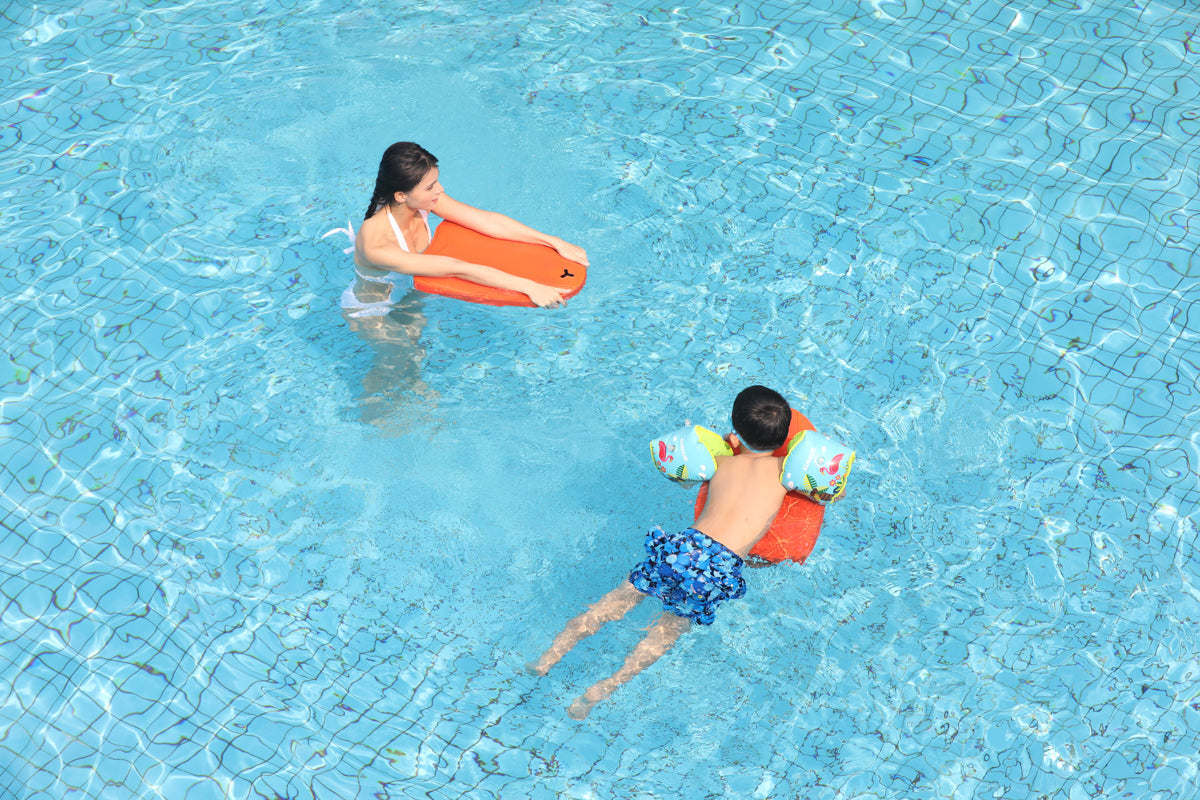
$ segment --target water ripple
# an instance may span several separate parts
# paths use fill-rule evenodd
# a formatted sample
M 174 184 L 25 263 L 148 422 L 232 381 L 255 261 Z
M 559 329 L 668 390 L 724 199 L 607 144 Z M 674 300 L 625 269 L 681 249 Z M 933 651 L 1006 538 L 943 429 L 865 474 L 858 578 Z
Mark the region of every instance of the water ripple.
M 657 9 L 589 2 L 562 8 L 419 3 L 398 7 L 314 0 L 296 3 L 77 4 L 72 11 L 14 8 L 0 18 L 7 121 L 0 131 L 1 228 L 15 253 L 0 270 L 0 333 L 9 344 L 0 378 L 0 523 L 4 529 L 0 622 L 0 776 L 16 797 L 105 796 L 668 796 L 685 783 L 713 796 L 898 797 L 1109 794 L 1150 797 L 1195 783 L 1196 482 L 1193 200 L 1197 193 L 1194 18 L 1176 3 L 1048 2 L 1022 9 L 991 1 L 952 8 L 912 2 L 705 3 Z M 686 417 L 720 427 L 733 389 L 759 379 L 780 386 L 823 427 L 860 448 L 856 497 L 834 511 L 811 561 L 752 575 L 756 593 L 577 727 L 557 709 L 637 637 L 638 620 L 537 683 L 517 673 L 526 652 L 628 566 L 635 528 L 665 513 L 684 517 L 691 497 L 649 486 L 629 444 Z M 353 396 L 374 355 L 344 335 L 332 304 L 346 267 L 320 233 L 358 210 L 380 140 L 436 137 L 446 171 L 464 191 L 585 236 L 597 268 L 565 315 L 521 314 L 427 302 L 420 387 L 389 393 L 379 428 L 359 424 Z

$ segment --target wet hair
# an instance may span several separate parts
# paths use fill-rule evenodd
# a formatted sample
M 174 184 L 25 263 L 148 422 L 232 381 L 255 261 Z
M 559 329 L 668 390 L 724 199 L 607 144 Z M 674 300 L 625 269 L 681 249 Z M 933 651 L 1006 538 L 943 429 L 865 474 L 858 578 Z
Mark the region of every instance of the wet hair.
M 745 446 L 759 452 L 770 452 L 782 446 L 786 441 L 791 419 L 791 410 L 786 400 L 777 392 L 761 385 L 752 385 L 741 391 L 734 401 L 731 415 L 733 428 Z
M 438 163 L 437 158 L 420 146 L 412 142 L 397 142 L 388 147 L 381 160 L 371 200 L 364 218 L 369 218 L 380 208 L 391 203 L 396 192 L 410 192 Z

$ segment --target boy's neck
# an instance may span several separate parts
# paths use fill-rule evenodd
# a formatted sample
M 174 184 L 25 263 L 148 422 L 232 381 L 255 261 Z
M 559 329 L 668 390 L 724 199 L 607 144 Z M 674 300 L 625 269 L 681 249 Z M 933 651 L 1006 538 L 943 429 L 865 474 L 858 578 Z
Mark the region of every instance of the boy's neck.
M 765 456 L 771 456 L 777 448 L 773 448 L 765 450 L 757 450 L 750 447 L 735 431 L 731 438 L 735 439 L 742 455 Z

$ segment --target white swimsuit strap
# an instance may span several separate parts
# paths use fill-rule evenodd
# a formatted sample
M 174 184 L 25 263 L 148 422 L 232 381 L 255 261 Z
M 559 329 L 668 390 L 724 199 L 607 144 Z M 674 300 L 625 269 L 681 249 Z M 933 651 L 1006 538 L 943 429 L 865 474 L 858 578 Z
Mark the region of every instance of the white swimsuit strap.
M 410 252 L 404 236 L 397 222 L 391 212 L 390 207 L 386 207 L 386 211 L 388 219 L 400 247 L 406 253 Z M 425 224 L 430 242 L 432 239 L 432 230 L 429 223 L 428 216 L 428 211 L 422 210 L 418 213 L 420 213 Z
M 389 207 L 385 209 L 388 219 L 400 247 L 406 253 L 410 252 L 403 234 L 397 222 L 391 212 Z

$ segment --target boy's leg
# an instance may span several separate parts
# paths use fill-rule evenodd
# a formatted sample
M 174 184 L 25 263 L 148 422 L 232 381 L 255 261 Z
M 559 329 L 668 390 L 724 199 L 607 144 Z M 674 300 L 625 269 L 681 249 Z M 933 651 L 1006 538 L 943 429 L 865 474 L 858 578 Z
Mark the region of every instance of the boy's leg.
M 691 620 L 668 613 L 663 613 L 639 644 L 632 650 L 621 668 L 611 676 L 596 683 L 572 703 L 567 713 L 574 719 L 582 719 L 586 717 L 594 705 L 609 696 L 621 685 L 656 661 L 672 647 L 680 636 L 691 628 Z
M 564 629 L 556 638 L 550 647 L 539 659 L 527 665 L 527 671 L 541 677 L 581 640 L 597 632 L 603 624 L 620 619 L 646 596 L 637 590 L 626 580 L 619 586 L 605 595 L 585 611 L 568 622 Z

